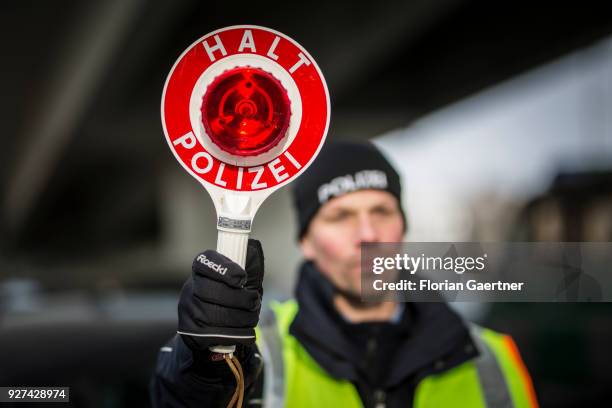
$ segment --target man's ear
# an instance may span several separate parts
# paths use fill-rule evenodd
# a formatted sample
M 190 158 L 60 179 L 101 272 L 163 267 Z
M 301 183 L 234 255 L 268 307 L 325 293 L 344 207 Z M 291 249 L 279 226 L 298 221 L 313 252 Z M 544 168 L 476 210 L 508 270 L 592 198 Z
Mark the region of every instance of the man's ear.
M 314 257 L 314 253 L 315 253 L 309 234 L 307 234 L 303 237 L 302 237 L 299 244 L 304 258 L 307 260 L 312 260 Z

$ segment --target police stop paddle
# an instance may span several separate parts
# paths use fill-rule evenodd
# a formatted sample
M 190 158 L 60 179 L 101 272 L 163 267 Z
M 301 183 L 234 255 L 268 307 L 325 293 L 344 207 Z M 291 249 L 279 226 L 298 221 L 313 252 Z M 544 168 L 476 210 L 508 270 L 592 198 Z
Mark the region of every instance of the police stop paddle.
M 244 267 L 249 233 L 257 209 L 272 192 L 296 179 L 313 161 L 324 143 L 330 122 L 330 98 L 325 80 L 313 57 L 299 44 L 282 33 L 260 26 L 242 25 L 223 28 L 203 36 L 188 47 L 180 56 L 169 73 L 163 91 L 161 103 L 162 124 L 168 145 L 183 168 L 202 184 L 211 196 L 216 209 L 218 234 L 217 250 Z

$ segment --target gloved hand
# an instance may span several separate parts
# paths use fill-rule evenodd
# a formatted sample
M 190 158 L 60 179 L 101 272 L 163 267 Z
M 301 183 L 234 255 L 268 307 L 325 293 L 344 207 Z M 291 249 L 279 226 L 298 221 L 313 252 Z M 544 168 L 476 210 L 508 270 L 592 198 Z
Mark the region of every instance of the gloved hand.
M 192 268 L 192 276 L 187 280 L 182 289 L 178 307 L 178 332 L 182 337 L 184 342 L 194 351 L 207 351 L 209 346 L 218 345 L 252 345 L 256 339 L 254 329 L 258 322 L 263 292 L 262 285 L 264 270 L 264 259 L 261 242 L 249 238 L 245 269 L 214 250 L 208 250 L 195 257 Z

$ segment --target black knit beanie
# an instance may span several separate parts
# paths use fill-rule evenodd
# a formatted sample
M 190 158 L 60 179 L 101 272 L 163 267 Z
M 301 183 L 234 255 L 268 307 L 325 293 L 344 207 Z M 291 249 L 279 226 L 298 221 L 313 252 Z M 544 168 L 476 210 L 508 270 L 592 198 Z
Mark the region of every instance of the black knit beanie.
M 404 223 L 406 229 L 405 215 L 401 205 L 401 185 L 399 175 L 379 150 L 372 143 L 338 142 L 327 142 L 312 165 L 294 182 L 292 193 L 298 219 L 298 239 L 302 238 L 306 232 L 311 221 L 321 206 L 331 199 L 354 191 L 371 189 L 387 191 L 397 198 Z

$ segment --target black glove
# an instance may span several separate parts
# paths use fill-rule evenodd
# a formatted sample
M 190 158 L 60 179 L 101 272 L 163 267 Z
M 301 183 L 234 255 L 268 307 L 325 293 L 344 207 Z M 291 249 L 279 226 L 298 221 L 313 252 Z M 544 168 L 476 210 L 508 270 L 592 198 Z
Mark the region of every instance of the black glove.
M 184 342 L 194 351 L 207 351 L 209 346 L 218 345 L 252 345 L 256 339 L 254 329 L 258 322 L 263 292 L 262 285 L 264 270 L 264 257 L 260 241 L 249 239 L 245 270 L 228 258 L 213 250 L 204 251 L 194 259 L 191 276 L 184 285 L 181 292 L 178 308 L 178 332 L 182 337 Z

